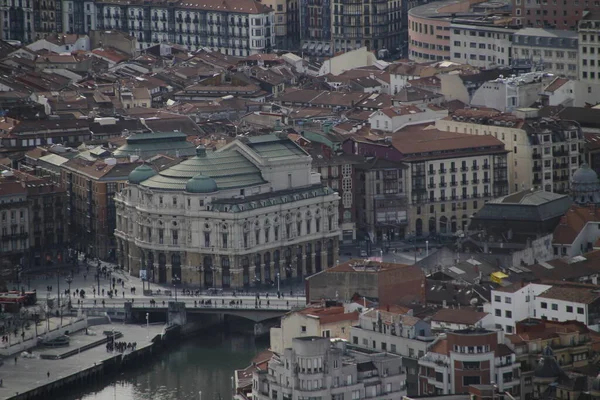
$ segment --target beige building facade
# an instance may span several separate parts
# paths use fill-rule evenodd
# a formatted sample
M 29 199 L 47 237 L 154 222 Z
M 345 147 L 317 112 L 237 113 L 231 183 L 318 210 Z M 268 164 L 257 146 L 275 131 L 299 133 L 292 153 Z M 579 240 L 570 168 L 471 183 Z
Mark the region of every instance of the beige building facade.
M 281 319 L 280 327 L 271 328 L 270 333 L 270 350 L 278 354 L 282 354 L 285 349 L 291 347 L 293 339 L 299 337 L 323 337 L 340 338 L 350 341 L 350 335 L 351 327 L 358 322 L 358 312 L 345 312 L 344 307 L 339 306 L 327 307 L 313 306 L 300 311 L 290 313 L 285 315 Z
M 517 109 L 513 114 L 506 114 L 493 111 L 471 110 L 460 110 L 451 117 L 436 121 L 436 127 L 441 130 L 464 133 L 472 135 L 492 135 L 505 144 L 508 153 L 508 176 L 510 193 L 533 188 L 551 192 L 564 193 L 569 190 L 569 178 L 580 165 L 584 142 L 579 124 L 573 121 L 564 121 L 537 117 L 537 109 Z
M 335 265 L 340 234 L 338 223 L 339 194 L 321 184 L 320 175 L 311 171 L 311 157 L 289 139 L 271 135 L 265 135 L 235 141 L 215 152 L 208 152 L 202 147 L 198 148 L 197 155 L 159 172 L 146 165 L 139 167 L 130 174 L 127 187 L 116 196 L 118 252 L 119 262 L 134 275 L 159 283 L 182 282 L 210 287 L 239 288 L 299 279 Z

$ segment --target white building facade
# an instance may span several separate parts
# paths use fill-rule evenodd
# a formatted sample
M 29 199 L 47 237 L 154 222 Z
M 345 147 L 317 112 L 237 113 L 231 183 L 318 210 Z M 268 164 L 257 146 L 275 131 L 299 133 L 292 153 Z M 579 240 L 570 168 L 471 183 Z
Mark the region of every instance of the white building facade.
M 506 333 L 511 334 L 516 332 L 516 323 L 528 318 L 534 317 L 536 304 L 535 297 L 552 286 L 547 285 L 532 283 L 524 285 L 517 284 L 491 291 L 491 303 L 486 304 L 484 308 L 493 318 L 493 323 L 497 329 L 503 329 Z
M 467 64 L 481 68 L 491 68 L 505 66 L 510 66 L 512 61 L 512 37 L 516 29 L 483 25 L 473 25 L 452 23 L 450 27 L 450 47 L 451 61 L 463 64 Z
M 117 29 L 125 31 L 137 39 L 141 49 L 165 42 L 178 44 L 192 50 L 196 50 L 205 47 L 233 56 L 244 56 L 270 52 L 274 44 L 274 10 L 254 0 L 243 0 L 237 3 L 225 3 L 219 7 L 199 1 L 185 2 L 166 5 L 166 3 L 147 3 L 116 4 L 110 1 L 96 3 L 98 23 L 98 29 Z
M 335 265 L 340 234 L 338 223 L 339 194 L 321 184 L 319 173 L 311 173 L 311 157 L 290 140 L 272 135 L 266 135 L 234 141 L 216 152 L 208 152 L 200 146 L 196 156 L 157 173 L 151 166 L 143 165 L 130 173 L 128 186 L 116 196 L 117 220 L 116 235 L 119 262 L 133 274 L 162 284 L 173 280 L 210 287 L 245 287 L 262 284 L 273 284 L 278 279 L 284 280 L 299 279 Z
M 400 400 L 406 395 L 405 378 L 401 357 L 386 353 L 367 353 L 354 348 L 350 349 L 343 341 L 333 342 L 329 338 L 314 337 L 293 338 L 292 348 L 288 348 L 280 355 L 274 355 L 269 362 L 267 371 L 254 372 L 252 396 L 256 400 L 325 399 L 339 400 L 348 399 L 358 400 L 375 398 L 381 400 Z

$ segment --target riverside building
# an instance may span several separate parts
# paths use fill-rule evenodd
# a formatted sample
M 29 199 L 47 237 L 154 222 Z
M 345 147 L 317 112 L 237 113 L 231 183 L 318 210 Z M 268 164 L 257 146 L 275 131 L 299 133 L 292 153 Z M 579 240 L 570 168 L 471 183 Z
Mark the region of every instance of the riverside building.
M 205 287 L 240 288 L 263 283 L 268 284 L 307 276 L 335 265 L 340 234 L 338 222 L 339 194 L 322 184 L 318 173 L 311 172 L 311 157 L 289 139 L 271 135 L 239 139 L 214 152 L 198 146 L 196 155 L 174 166 L 158 172 L 149 165 L 141 165 L 130 174 L 127 187 L 116 195 L 117 213 L 116 232 L 119 262 L 134 275 L 146 276 L 150 281 L 165 283 L 174 281 L 201 285 Z

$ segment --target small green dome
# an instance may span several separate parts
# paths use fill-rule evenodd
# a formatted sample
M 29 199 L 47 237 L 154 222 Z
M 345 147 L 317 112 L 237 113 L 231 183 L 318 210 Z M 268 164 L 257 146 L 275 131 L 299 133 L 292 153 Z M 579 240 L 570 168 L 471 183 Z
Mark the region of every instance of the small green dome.
M 214 179 L 200 174 L 193 177 L 187 181 L 186 186 L 186 191 L 190 193 L 211 193 L 217 191 L 217 185 Z
M 129 183 L 134 184 L 138 184 L 151 177 L 155 175 L 156 171 L 152 168 L 146 164 L 142 164 L 134 169 L 128 176 Z

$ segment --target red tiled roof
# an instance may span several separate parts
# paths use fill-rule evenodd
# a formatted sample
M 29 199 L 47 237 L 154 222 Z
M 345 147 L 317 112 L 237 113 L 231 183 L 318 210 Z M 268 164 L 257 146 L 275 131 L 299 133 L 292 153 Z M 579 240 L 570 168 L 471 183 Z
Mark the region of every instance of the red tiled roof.
M 568 82 L 569 82 L 569 79 L 557 77 L 547 86 L 543 90 L 544 92 L 548 92 L 553 93 Z
M 318 318 L 322 324 L 327 324 L 334 323 L 346 320 L 353 321 L 358 320 L 358 312 L 344 313 L 344 306 L 335 306 L 333 307 L 308 307 L 298 312 L 304 315 L 309 315 Z
M 434 321 L 462 324 L 474 325 L 488 315 L 488 313 L 482 312 L 466 309 L 458 309 L 442 308 L 432 316 L 431 320 Z
M 562 244 L 572 244 L 578 235 L 588 222 L 596 222 L 600 221 L 600 208 L 596 208 L 595 206 L 587 207 L 576 205 L 572 205 L 570 208 L 561 219 L 559 224 L 556 227 L 553 233 L 553 243 Z

